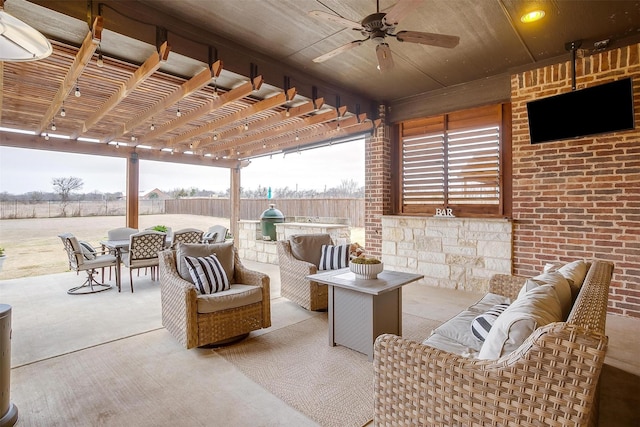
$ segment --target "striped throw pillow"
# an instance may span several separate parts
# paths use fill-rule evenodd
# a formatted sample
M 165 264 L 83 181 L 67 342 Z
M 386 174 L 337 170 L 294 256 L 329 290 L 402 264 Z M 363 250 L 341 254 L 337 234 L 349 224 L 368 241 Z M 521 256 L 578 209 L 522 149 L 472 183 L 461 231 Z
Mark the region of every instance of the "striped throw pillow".
M 223 267 L 215 255 L 201 257 L 195 257 L 185 256 L 185 261 L 192 279 L 199 294 L 211 294 L 230 289 L 230 284 Z
M 495 305 L 490 309 L 486 312 L 475 317 L 471 325 L 471 329 L 474 336 L 481 341 L 485 340 L 493 324 L 500 314 L 506 310 L 509 304 L 503 303 Z
M 78 242 L 82 251 L 83 255 L 86 260 L 91 260 L 96 259 L 96 251 L 91 245 L 91 244 L 85 241 L 80 241 Z
M 334 246 L 332 245 L 322 245 L 321 250 L 321 257 L 319 266 L 319 270 L 330 270 L 344 268 L 348 267 L 349 263 L 349 251 L 350 245 L 348 244 Z

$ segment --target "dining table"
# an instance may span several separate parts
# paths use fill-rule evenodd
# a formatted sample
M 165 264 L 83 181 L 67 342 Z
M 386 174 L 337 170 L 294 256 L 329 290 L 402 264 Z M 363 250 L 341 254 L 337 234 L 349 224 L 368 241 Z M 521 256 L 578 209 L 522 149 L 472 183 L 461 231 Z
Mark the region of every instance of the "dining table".
M 116 281 L 118 292 L 121 292 L 121 272 L 122 256 L 123 252 L 128 252 L 130 245 L 130 239 L 122 239 L 120 240 L 103 240 L 99 242 L 103 248 L 107 248 L 114 253 L 117 261 L 116 272 Z M 172 239 L 167 237 L 165 248 L 171 248 Z
M 100 242 L 103 248 L 107 248 L 114 253 L 117 261 L 116 268 L 116 281 L 118 292 L 121 292 L 121 274 L 122 252 L 128 251 L 130 243 L 130 239 L 124 239 L 120 240 L 104 240 Z

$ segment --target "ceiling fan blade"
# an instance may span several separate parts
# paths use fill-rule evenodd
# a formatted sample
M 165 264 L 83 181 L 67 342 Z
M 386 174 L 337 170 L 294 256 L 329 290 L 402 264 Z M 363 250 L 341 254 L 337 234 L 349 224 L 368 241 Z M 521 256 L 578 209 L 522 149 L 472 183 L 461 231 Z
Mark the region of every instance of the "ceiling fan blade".
M 360 30 L 362 29 L 362 25 L 358 22 L 349 20 L 341 17 L 337 15 L 328 13 L 323 11 L 315 10 L 311 10 L 308 14 L 313 17 L 318 19 L 325 20 L 341 25 L 345 27 Z
M 400 31 L 395 35 L 398 41 L 405 42 L 416 43 L 446 48 L 455 48 L 459 43 L 459 36 L 454 36 L 441 34 L 411 31 Z
M 395 26 L 414 9 L 423 1 L 421 0 L 399 0 L 385 16 L 384 21 L 385 24 L 391 26 Z
M 376 46 L 376 54 L 378 61 L 378 69 L 382 72 L 388 71 L 394 67 L 394 63 L 389 45 L 385 43 L 381 43 Z
M 368 39 L 364 40 L 356 40 L 341 46 L 312 60 L 313 62 L 320 63 L 325 61 L 341 53 L 351 49 L 359 46 Z

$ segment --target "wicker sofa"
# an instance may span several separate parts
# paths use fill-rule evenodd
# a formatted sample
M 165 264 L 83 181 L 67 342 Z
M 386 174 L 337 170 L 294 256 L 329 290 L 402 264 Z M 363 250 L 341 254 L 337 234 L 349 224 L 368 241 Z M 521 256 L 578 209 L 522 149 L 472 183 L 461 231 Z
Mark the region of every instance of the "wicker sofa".
M 232 243 L 219 243 L 215 244 L 181 244 L 177 250 L 166 250 L 159 253 L 159 267 L 161 291 L 162 325 L 187 349 L 212 344 L 219 343 L 245 335 L 251 331 L 271 327 L 270 296 L 270 279 L 268 275 L 248 269 L 243 265 Z M 198 295 L 194 283 L 182 277 L 177 264 L 183 253 L 192 256 L 202 256 L 215 252 L 223 267 L 231 284 L 231 290 L 214 294 L 223 298 L 220 309 L 215 306 L 218 302 L 214 300 L 204 301 L 209 310 L 200 310 L 203 295 Z M 252 299 L 250 303 L 239 304 L 248 292 L 252 293 Z M 253 302 L 256 292 L 261 295 L 258 301 Z
M 412 426 L 500 426 L 511 425 L 538 426 L 578 426 L 597 425 L 597 385 L 604 361 L 608 340 L 605 334 L 605 325 L 609 288 L 614 264 L 597 260 L 592 262 L 566 321 L 552 323 L 535 330 L 518 349 L 496 360 L 480 360 L 455 354 L 387 333 L 378 337 L 374 347 L 375 394 L 375 425 Z M 526 278 L 496 274 L 491 280 L 489 292 L 515 299 Z

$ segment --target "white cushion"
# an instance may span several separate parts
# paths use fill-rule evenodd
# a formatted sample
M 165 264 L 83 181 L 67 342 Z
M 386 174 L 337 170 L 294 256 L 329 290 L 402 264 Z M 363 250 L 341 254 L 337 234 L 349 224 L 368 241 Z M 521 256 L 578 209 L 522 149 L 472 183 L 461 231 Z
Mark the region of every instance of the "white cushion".
M 345 268 L 349 266 L 349 256 L 350 244 L 344 244 L 335 246 L 331 245 L 322 245 L 320 262 L 318 268 L 320 270 L 331 270 Z
M 480 300 L 469 307 L 468 310 L 480 313 L 486 312 L 488 310 L 492 307 L 498 304 L 509 304 L 512 302 L 510 298 L 499 294 L 487 293 Z
M 83 254 L 85 260 L 91 260 L 96 258 L 96 251 L 91 245 L 91 244 L 85 241 L 78 241 L 79 245 Z
M 238 284 L 232 284 L 228 290 L 212 294 L 197 295 L 197 309 L 198 313 L 211 313 L 220 311 L 244 306 L 262 301 L 262 288 L 257 286 Z
M 573 301 L 571 289 L 568 280 L 558 271 L 553 272 L 547 272 L 526 280 L 519 293 L 518 298 L 526 294 L 527 292 L 536 287 L 547 284 L 553 286 L 557 293 L 560 304 L 561 304 L 563 320 L 566 319 L 571 309 Z
M 434 329 L 433 333 L 438 334 L 455 341 L 465 346 L 479 351 L 482 345 L 482 341 L 478 340 L 471 332 L 471 323 L 478 315 L 478 313 L 474 311 L 466 310 L 461 312 L 441 325 Z
M 555 289 L 552 285 L 542 285 L 534 288 L 515 301 L 497 318 L 480 350 L 478 359 L 496 359 L 517 349 L 531 334 L 536 328 L 562 320 L 562 308 Z
M 560 273 L 568 280 L 569 284 L 572 294 L 574 301 L 577 296 L 585 278 L 589 267 L 588 263 L 582 260 L 578 260 L 567 264 L 559 268 L 558 271 Z
M 473 358 L 477 357 L 478 353 L 476 349 L 467 347 L 460 343 L 456 341 L 446 337 L 439 334 L 434 333 L 430 337 L 423 341 L 423 344 L 427 345 L 434 348 L 465 357 L 469 357 Z
M 184 259 L 188 267 L 192 279 L 199 294 L 210 294 L 228 290 L 230 286 L 227 276 L 223 267 L 215 255 L 201 257 L 194 257 L 186 256 Z

